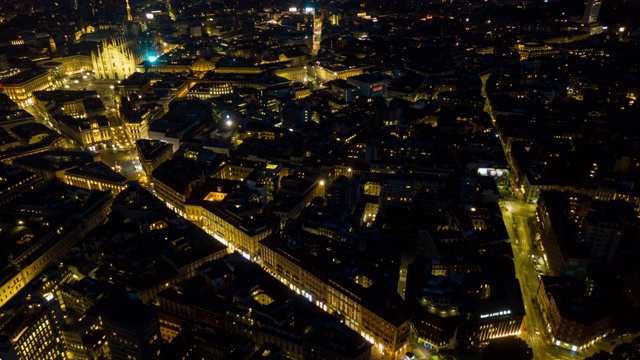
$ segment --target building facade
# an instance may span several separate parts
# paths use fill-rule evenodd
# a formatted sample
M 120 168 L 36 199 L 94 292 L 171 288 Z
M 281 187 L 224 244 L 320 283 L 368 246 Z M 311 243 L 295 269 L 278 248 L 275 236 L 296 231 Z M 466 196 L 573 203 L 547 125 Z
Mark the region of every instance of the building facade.
M 97 50 L 92 52 L 91 57 L 95 76 L 99 79 L 110 79 L 121 80 L 125 79 L 136 71 L 137 65 L 144 60 L 144 51 L 140 42 L 133 36 L 129 34 L 123 34 L 121 35 L 114 35 L 102 40 L 98 46 Z
M 53 77 L 48 70 L 40 69 L 34 69 L 21 72 L 2 81 L 2 90 L 8 97 L 22 108 L 28 107 L 35 104 L 35 100 L 32 93 L 35 91 L 52 90 L 54 87 Z

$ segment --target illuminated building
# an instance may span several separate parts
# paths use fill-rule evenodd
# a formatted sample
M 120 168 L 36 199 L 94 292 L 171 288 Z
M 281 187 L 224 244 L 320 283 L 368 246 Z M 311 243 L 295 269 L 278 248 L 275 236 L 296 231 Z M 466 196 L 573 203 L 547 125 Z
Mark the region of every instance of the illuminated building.
M 286 285 L 324 310 L 337 316 L 348 326 L 376 346 L 386 356 L 396 357 L 404 353 L 406 348 L 410 329 L 410 318 L 402 300 L 396 291 L 380 288 L 381 284 L 363 273 L 347 278 L 331 271 L 332 265 L 321 262 L 325 255 L 315 255 L 311 253 L 322 251 L 320 248 L 313 250 L 302 243 L 307 240 L 295 239 L 285 240 L 275 234 L 260 242 L 263 268 Z M 327 260 L 332 262 L 330 256 Z
M 387 85 L 388 81 L 383 77 L 377 74 L 367 73 L 368 74 L 363 74 L 352 76 L 347 79 L 347 84 L 355 86 L 358 88 L 357 94 L 366 98 L 371 99 L 376 97 L 380 97 L 387 98 Z
M 479 343 L 485 342 L 495 338 L 518 335 L 520 333 L 525 313 L 520 291 L 518 280 L 507 275 L 509 271 L 502 273 L 489 273 L 477 272 L 464 275 L 463 281 L 466 292 L 471 299 L 472 319 L 471 327 L 473 341 Z M 508 265 L 504 265 L 503 261 L 493 260 L 496 264 L 501 262 L 500 268 L 506 269 Z M 509 265 L 513 270 L 513 264 Z
M 324 85 L 330 86 L 330 90 L 340 99 L 347 102 L 353 101 L 358 96 L 359 90 L 357 86 L 347 83 L 347 81 L 343 79 L 337 79 L 329 82 Z
M 58 114 L 62 114 L 70 116 L 74 118 L 84 118 L 99 115 L 106 115 L 106 108 L 96 91 L 89 91 L 53 90 L 51 91 L 37 91 L 33 93 L 35 102 L 35 107 L 40 114 L 47 119 L 50 119 L 52 115 Z
M 133 21 L 133 17 L 131 12 L 131 8 L 129 2 L 129 0 L 126 0 L 127 19 L 127 21 Z
M 186 217 L 185 203 L 188 195 L 189 195 L 193 180 L 182 183 L 174 183 L 170 179 L 171 183 L 168 183 L 158 171 L 159 170 L 163 170 L 161 166 L 154 170 L 149 179 L 154 185 L 154 189 L 158 197 L 165 202 L 167 206 L 181 216 Z
M 135 72 L 127 77 L 127 78 L 114 85 L 114 91 L 115 95 L 122 98 L 134 96 L 134 97 L 147 92 L 155 82 L 161 81 L 163 79 L 163 75 L 155 72 Z
M 173 149 L 171 144 L 158 140 L 152 140 L 140 139 L 135 142 L 142 169 L 149 178 L 153 171 L 162 163 L 171 159 L 173 155 Z
M 88 148 L 94 150 L 104 148 L 110 146 L 113 141 L 112 131 L 107 117 L 101 115 L 90 118 L 84 118 L 76 119 L 67 115 L 63 115 L 54 117 L 54 122 L 59 131 L 74 140 L 84 148 Z
M 460 329 L 463 325 L 464 319 L 461 315 L 457 307 L 446 304 L 442 304 L 430 300 L 426 296 L 415 300 L 418 311 L 415 311 L 412 323 L 420 343 L 424 342 L 426 347 L 435 349 L 454 348 L 457 344 Z
M 98 267 L 95 272 L 95 278 L 120 286 L 146 304 L 153 301 L 157 293 L 176 283 L 194 276 L 201 265 L 219 258 L 227 254 L 227 247 L 217 241 L 195 225 L 177 216 L 157 198 L 134 183 L 118 194 L 113 203 L 114 212 L 123 215 L 116 220 L 110 219 L 110 225 L 116 228 L 114 235 L 95 233 L 90 236 L 102 250 L 103 245 L 110 248 L 114 242 L 120 244 L 108 252 L 114 260 L 107 265 Z M 137 256 L 141 252 L 145 253 L 144 259 Z
M 360 184 L 355 180 L 350 179 L 354 172 L 350 167 L 344 170 L 344 175 L 341 175 L 334 179 L 326 192 L 326 196 L 328 207 L 338 213 L 344 209 L 347 209 L 352 212 L 354 211 L 360 198 Z M 340 172 L 340 167 L 336 165 L 336 174 Z
M 69 169 L 96 161 L 96 159 L 92 153 L 81 151 L 63 150 L 59 149 L 50 150 L 38 153 L 26 155 L 14 160 L 13 164 L 30 171 L 41 177 L 45 181 L 52 179 L 57 179 L 62 181 L 64 178 L 64 172 Z
M 172 144 L 174 152 L 178 150 L 184 139 L 190 135 L 195 133 L 200 129 L 204 128 L 204 124 L 211 120 L 212 114 L 212 106 L 198 99 L 189 99 L 187 100 L 174 101 L 171 105 L 169 112 L 149 125 L 149 138 L 153 139 L 162 140 Z
M 282 121 L 282 126 L 285 128 L 300 128 L 303 124 L 307 122 L 311 122 L 315 112 L 311 108 L 311 106 L 298 102 L 289 101 L 281 105 L 280 110 L 280 118 Z M 316 116 L 317 119 L 317 113 Z
M 140 104 L 135 107 L 133 103 L 126 97 L 121 97 L 118 109 L 125 126 L 126 134 L 125 139 L 127 140 L 136 141 L 142 139 L 147 139 L 149 136 L 149 124 L 152 120 L 161 116 L 165 111 L 165 107 L 160 104 Z
M 278 76 L 289 80 L 295 82 L 301 82 L 303 83 L 307 81 L 308 76 L 307 65 L 303 66 L 293 66 L 275 70 L 273 73 Z
M 231 86 L 234 88 L 253 88 L 259 90 L 273 89 L 288 92 L 291 81 L 283 77 L 281 77 L 271 73 L 266 73 L 261 71 L 260 73 L 241 73 L 225 72 L 219 73 L 209 72 L 205 74 L 201 83 L 227 86 Z
M 187 201 L 196 189 L 204 184 L 206 179 L 214 173 L 222 160 L 213 161 L 207 167 L 196 159 L 192 159 L 182 156 L 174 156 L 169 160 L 162 163 L 151 173 L 150 180 L 154 185 L 156 196 L 164 201 L 167 206 L 181 216 L 187 218 L 186 207 Z
M 598 15 L 601 7 L 602 0 L 587 0 L 583 16 L 583 24 L 592 24 L 597 22 Z
M 326 186 L 328 186 L 322 175 L 317 174 L 309 176 L 301 173 L 284 176 L 280 181 L 280 190 L 278 195 L 274 197 L 275 205 L 272 210 L 273 214 L 279 217 L 282 228 L 289 220 L 297 218 L 298 216 L 313 199 L 317 197 L 324 197 L 326 193 Z
M 55 57 L 48 61 L 60 63 L 60 70 L 68 75 L 75 73 L 87 71 L 91 71 L 93 67 L 93 63 L 91 61 L 91 56 L 87 55 L 76 54 L 72 55 L 68 55 Z
M 261 74 L 265 72 L 264 68 L 251 61 L 242 58 L 228 57 L 223 57 L 215 64 L 215 68 L 214 72 L 217 74 Z
M 158 310 L 157 313 L 161 335 L 164 343 L 170 343 L 177 338 L 184 328 L 187 322 L 180 318 L 162 310 Z
M 0 327 L 0 333 L 9 339 L 10 344 L 0 345 L 0 356 L 4 359 L 32 359 L 55 360 L 64 358 L 63 345 L 59 340 L 60 335 L 58 329 L 63 320 L 62 315 L 55 305 L 43 299 L 36 299 L 40 301 L 32 301 L 28 304 L 23 304 L 11 314 L 9 312 L 3 313 L 3 323 Z M 7 346 L 12 347 L 6 350 L 1 348 Z
M 41 69 L 33 69 L 24 71 L 3 80 L 1 84 L 3 92 L 13 101 L 21 107 L 23 108 L 34 105 L 33 91 L 52 90 L 54 87 L 53 78 L 49 71 Z
M 38 186 L 42 181 L 42 179 L 31 172 L 14 166 L 3 163 L 0 163 L 0 205 L 6 204 L 24 193 L 32 190 Z
M 214 63 L 204 58 L 201 58 L 192 63 L 189 69 L 194 73 L 199 73 L 203 74 L 209 71 L 211 71 L 215 69 L 215 67 Z
M 201 330 L 224 334 L 229 333 L 245 337 L 256 343 L 256 348 L 268 343 L 274 351 L 279 348 L 287 358 L 306 359 L 366 360 L 371 358 L 371 344 L 336 319 L 322 312 L 304 297 L 277 281 L 257 265 L 248 261 L 238 254 L 234 253 L 203 266 L 196 277 L 175 285 L 158 294 L 158 300 L 161 311 L 172 315 L 173 320 L 165 317 L 167 329 L 180 327 L 180 319 L 187 322 L 197 321 Z M 220 352 L 226 348 L 216 344 L 214 339 L 203 350 L 213 354 L 211 358 L 222 358 Z M 264 352 L 258 351 L 258 356 Z
M 142 359 L 155 359 L 160 356 L 162 341 L 157 315 L 154 309 L 138 301 L 126 299 L 106 309 L 100 316 L 101 323 L 107 336 L 110 358 L 115 360 Z
M 124 118 L 125 122 L 126 136 L 132 141 L 136 141 L 142 139 L 147 139 L 149 135 L 149 121 L 152 116 L 150 111 L 146 111 L 141 114 L 125 114 Z M 134 116 L 127 116 L 132 115 Z
M 378 212 L 381 214 L 388 214 L 393 212 L 394 210 L 403 209 L 413 205 L 415 201 L 416 193 L 417 193 L 415 188 L 411 182 L 403 179 L 388 179 L 381 185 L 378 201 Z
M 549 191 L 542 191 L 538 203 L 537 215 L 540 220 L 542 231 L 541 238 L 545 251 L 550 275 L 557 276 L 568 274 L 579 278 L 584 276 L 590 263 L 608 264 L 615 258 L 623 233 L 623 227 L 620 219 L 625 207 L 620 204 L 612 205 L 606 210 L 588 211 L 597 204 L 589 197 L 572 193 Z M 582 230 L 578 229 L 581 224 Z
M 124 34 L 111 35 L 101 40 L 96 51 L 93 51 L 91 55 L 94 73 L 97 79 L 112 79 L 121 80 L 136 72 L 137 65 L 144 60 L 144 51 L 140 41 L 132 34 L 128 32 Z
M 199 83 L 190 88 L 186 94 L 187 98 L 198 98 L 204 100 L 214 97 L 218 97 L 224 95 L 228 95 L 233 94 L 233 89 L 230 84 L 223 83 L 213 84 Z
M 542 276 L 536 296 L 536 300 L 547 323 L 547 331 L 551 336 L 553 344 L 574 351 L 580 351 L 600 341 L 613 331 L 612 302 L 589 294 L 586 282 L 578 282 L 558 277 Z
M 259 256 L 259 242 L 273 232 L 269 221 L 269 216 L 262 214 L 254 207 L 253 211 L 250 205 L 242 205 L 224 202 L 219 204 L 211 203 L 203 203 L 201 206 L 202 221 L 203 229 L 227 246 L 232 250 L 236 250 L 243 254 L 247 259 L 257 259 Z
M 24 195 L 14 208 L 15 214 L 3 211 L 3 230 L 0 235 L 5 250 L 12 254 L 4 263 L 2 273 L 3 281 L 0 285 L 0 307 L 8 301 L 50 264 L 61 260 L 80 239 L 95 227 L 104 222 L 110 210 L 112 198 L 108 192 L 94 191 L 76 188 L 53 181 L 34 191 Z M 27 220 L 32 217 L 38 221 Z
M 116 195 L 127 187 L 127 178 L 118 173 L 102 162 L 96 162 L 89 164 L 65 171 L 65 182 L 70 185 L 91 190 L 111 191 L 114 196 Z
M 248 177 L 255 169 L 259 167 L 259 163 L 246 160 L 231 159 L 226 162 L 222 168 L 213 175 L 213 177 L 224 179 L 234 180 L 239 181 L 245 181 Z M 250 186 L 250 188 L 255 189 L 255 186 Z
M 479 92 L 457 91 L 442 91 L 437 94 L 438 103 L 441 108 L 449 108 L 460 109 L 465 108 L 474 111 L 482 111 L 485 105 L 485 99 Z
M 495 308 L 494 312 L 482 313 L 476 318 L 478 324 L 474 336 L 477 341 L 482 342 L 497 338 L 517 335 L 520 334 L 524 313 L 512 314 L 512 311 L 506 308 L 499 309 Z
M 312 70 L 313 74 L 322 82 L 326 82 L 337 79 L 346 79 L 350 77 L 362 74 L 364 69 L 363 67 L 346 66 L 338 63 L 334 64 L 328 64 L 324 65 L 320 64 L 313 65 Z
M 10 133 L 14 136 L 19 139 L 21 143 L 27 146 L 37 144 L 44 142 L 49 138 L 53 136 L 59 136 L 59 134 L 41 123 L 28 123 L 12 127 Z
M 105 357 L 108 352 L 108 342 L 99 320 L 91 310 L 98 304 L 96 308 L 102 308 L 127 296 L 126 291 L 113 284 L 88 277 L 84 277 L 78 280 L 74 271 L 70 278 L 62 282 L 55 291 L 55 301 L 57 301 L 65 316 L 65 323 L 60 330 L 60 340 L 64 345 L 67 359 L 99 359 Z
M 530 59 L 541 57 L 552 56 L 558 54 L 559 50 L 549 45 L 544 44 L 530 43 L 523 44 L 517 44 L 513 47 L 519 54 L 521 60 L 525 60 Z

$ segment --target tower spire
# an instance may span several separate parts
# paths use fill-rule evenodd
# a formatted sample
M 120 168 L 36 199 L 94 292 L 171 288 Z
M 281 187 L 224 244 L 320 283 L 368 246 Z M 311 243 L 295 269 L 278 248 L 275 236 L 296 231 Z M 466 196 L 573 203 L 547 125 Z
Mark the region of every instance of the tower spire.
M 131 10 L 129 2 L 129 0 L 126 0 L 127 18 L 128 21 L 133 21 L 133 16 L 132 18 Z

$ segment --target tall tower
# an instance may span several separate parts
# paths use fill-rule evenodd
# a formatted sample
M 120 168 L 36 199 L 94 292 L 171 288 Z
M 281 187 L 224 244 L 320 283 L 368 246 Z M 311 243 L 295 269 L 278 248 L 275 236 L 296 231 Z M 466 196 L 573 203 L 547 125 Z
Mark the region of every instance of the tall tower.
M 592 24 L 597 22 L 597 20 L 602 1 L 603 0 L 587 0 L 584 12 L 583 19 L 583 24 Z
M 126 0 L 127 19 L 129 21 L 133 21 L 133 16 L 132 18 L 131 10 L 129 2 L 129 0 Z
M 57 52 L 57 47 L 55 41 L 56 40 L 52 37 L 49 37 L 49 40 L 50 50 L 52 54 L 56 54 Z
M 312 52 L 311 52 L 313 56 L 317 56 L 321 46 L 320 44 L 322 39 L 321 38 L 322 34 L 323 12 L 318 13 L 317 11 L 313 11 L 313 29 L 312 48 Z

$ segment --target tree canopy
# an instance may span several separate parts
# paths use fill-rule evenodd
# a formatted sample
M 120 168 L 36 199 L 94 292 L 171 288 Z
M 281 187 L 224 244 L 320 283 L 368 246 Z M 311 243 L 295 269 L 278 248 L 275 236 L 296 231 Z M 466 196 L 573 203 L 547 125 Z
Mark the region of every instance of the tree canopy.
M 483 349 L 481 359 L 484 360 L 500 359 L 521 360 L 533 360 L 533 350 L 528 346 L 524 340 L 514 336 L 515 337 L 508 337 L 491 340 L 487 346 Z

